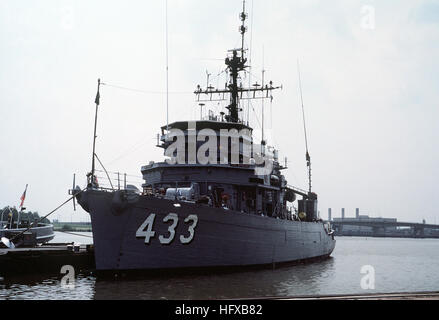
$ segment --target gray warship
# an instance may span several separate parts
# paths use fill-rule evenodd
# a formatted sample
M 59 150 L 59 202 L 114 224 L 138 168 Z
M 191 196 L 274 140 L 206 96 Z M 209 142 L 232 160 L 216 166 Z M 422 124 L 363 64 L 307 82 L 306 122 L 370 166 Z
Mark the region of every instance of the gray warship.
M 244 42 L 246 14 L 244 9 L 240 16 L 242 23 L 240 30 L 242 38 L 242 48 L 229 50 L 225 61 L 228 80 L 223 89 L 198 86 L 195 92 L 198 102 L 228 99 L 226 110 L 218 115 L 211 113 L 198 121 L 185 121 L 169 123 L 162 127 L 157 146 L 164 149 L 165 161 L 158 163 L 152 162 L 140 168 L 144 182 L 141 190 L 133 186 L 103 188 L 97 183 L 95 164 L 96 121 L 93 147 L 92 170 L 87 176 L 87 187 L 81 190 L 78 186 L 70 191 L 81 207 L 91 215 L 96 267 L 96 271 L 129 271 L 178 269 L 225 268 L 271 266 L 327 258 L 333 252 L 336 243 L 330 224 L 321 220 L 318 215 L 318 197 L 311 189 L 311 180 L 307 191 L 290 186 L 281 172 L 288 167 L 279 162 L 278 151 L 268 145 L 264 139 L 258 144 L 252 128 L 240 116 L 244 99 L 272 99 L 271 93 L 278 88 L 273 83 L 244 87 L 241 75 L 249 67 Z M 96 101 L 96 119 L 100 95 L 100 80 Z M 308 151 L 306 155 L 311 179 L 311 164 Z

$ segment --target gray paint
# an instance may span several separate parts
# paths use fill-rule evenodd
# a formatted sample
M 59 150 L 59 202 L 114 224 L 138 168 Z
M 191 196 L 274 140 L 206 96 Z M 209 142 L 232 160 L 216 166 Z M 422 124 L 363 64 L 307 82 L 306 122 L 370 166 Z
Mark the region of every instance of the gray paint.
M 336 241 L 327 233 L 322 222 L 299 222 L 252 215 L 192 203 L 180 202 L 181 207 L 177 208 L 174 201 L 145 196 L 140 196 L 137 202 L 119 213 L 115 213 L 111 206 L 113 193 L 88 189 L 81 197 L 80 205 L 88 204 L 92 222 L 97 270 L 127 270 L 177 268 L 244 266 L 288 262 L 331 255 Z M 174 241 L 169 245 L 160 244 L 159 235 L 167 236 L 169 224 L 162 223 L 163 217 L 172 212 L 180 216 Z M 156 233 L 148 246 L 142 238 L 136 238 L 136 231 L 151 213 L 157 214 L 153 228 Z M 190 244 L 184 245 L 178 241 L 179 235 L 187 235 L 188 225 L 183 222 L 189 214 L 196 214 L 199 219 L 194 238 Z

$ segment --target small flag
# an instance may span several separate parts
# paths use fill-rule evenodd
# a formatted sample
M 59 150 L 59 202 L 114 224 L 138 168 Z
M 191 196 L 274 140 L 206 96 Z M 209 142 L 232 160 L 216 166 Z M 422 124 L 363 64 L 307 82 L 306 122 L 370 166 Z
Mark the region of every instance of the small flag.
M 97 95 L 95 100 L 95 104 L 99 106 L 100 102 L 100 94 L 98 90 Z
M 26 193 L 28 185 L 26 185 L 25 191 L 23 193 L 20 199 L 21 201 L 19 208 L 22 208 L 23 206 L 26 195 Z

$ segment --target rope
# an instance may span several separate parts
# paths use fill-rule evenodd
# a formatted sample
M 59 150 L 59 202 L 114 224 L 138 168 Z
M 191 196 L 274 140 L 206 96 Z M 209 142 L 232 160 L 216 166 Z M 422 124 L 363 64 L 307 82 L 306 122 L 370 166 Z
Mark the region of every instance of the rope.
M 299 77 L 299 84 L 301 100 L 303 117 L 304 131 L 305 135 L 306 153 L 306 158 L 308 170 L 309 188 L 309 193 L 311 193 L 312 189 L 312 180 L 311 163 L 311 159 L 309 153 L 308 145 L 308 141 L 306 125 L 305 115 L 303 99 L 302 88 L 300 70 L 299 60 L 297 60 L 298 73 Z
M 107 176 L 108 180 L 110 183 L 112 189 L 114 189 L 113 185 L 107 171 L 104 166 L 100 159 L 99 158 L 95 152 L 95 156 L 98 161 L 104 170 Z
M 304 131 L 305 135 L 306 151 L 308 154 L 308 142 L 306 125 L 305 116 L 304 106 L 302 90 L 301 78 L 300 69 L 299 60 L 297 61 L 299 80 L 299 85 L 301 100 L 301 102 L 303 117 Z
M 136 89 L 126 87 L 115 85 L 110 84 L 106 83 L 102 83 L 102 85 L 104 85 L 108 87 L 116 88 L 117 89 L 135 92 L 147 94 L 153 94 L 166 95 L 167 93 L 168 92 L 158 91 L 152 91 Z M 169 92 L 169 94 L 193 94 L 193 92 L 185 91 L 186 92 L 181 91 L 183 92 Z
M 55 209 L 50 212 L 50 213 L 43 217 L 38 220 L 36 224 L 37 224 L 41 222 L 49 216 L 58 210 L 66 204 L 72 200 L 78 195 L 85 191 L 88 188 L 84 188 L 84 189 L 76 193 L 71 197 L 60 205 Z M 34 223 L 26 229 L 12 238 L 10 241 L 13 242 L 16 238 L 20 236 L 32 228 L 33 225 L 35 225 L 35 223 Z
M 143 137 L 142 140 L 134 144 L 129 149 L 125 149 L 128 151 L 126 151 L 119 156 L 115 158 L 108 163 L 108 165 L 111 165 L 120 160 L 130 155 L 138 150 L 145 145 L 149 143 L 150 142 L 145 141 L 145 140 Z

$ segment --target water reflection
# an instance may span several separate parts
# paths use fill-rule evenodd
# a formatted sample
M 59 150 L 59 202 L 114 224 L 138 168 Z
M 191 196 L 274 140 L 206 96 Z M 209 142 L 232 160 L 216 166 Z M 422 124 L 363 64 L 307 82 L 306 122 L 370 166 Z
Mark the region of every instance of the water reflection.
M 324 261 L 303 265 L 284 267 L 273 270 L 257 270 L 228 273 L 220 273 L 198 276 L 194 275 L 176 276 L 170 274 L 166 277 L 125 279 L 118 281 L 100 280 L 96 281 L 94 299 L 186 299 L 190 300 L 205 299 L 226 299 L 249 298 L 278 297 L 313 294 L 318 293 L 325 279 L 329 279 L 334 269 L 334 260 L 331 258 Z
M 201 275 L 182 275 L 164 274 L 160 276 L 148 277 L 131 277 L 120 279 L 101 279 L 89 274 L 81 274 L 76 277 L 74 289 L 62 288 L 61 283 L 61 276 L 47 276 L 9 277 L 4 279 L 0 284 L 0 299 L 42 299 L 73 300 L 78 299 L 119 300 L 130 299 L 153 300 L 166 299 L 170 300 L 179 299 L 195 300 L 200 299 L 224 299 L 247 298 L 279 297 L 303 295 L 319 294 L 323 285 L 329 281 L 334 271 L 334 258 L 311 264 L 284 267 L 273 270 L 266 269 L 228 273 L 217 273 Z
M 74 288 L 66 288 L 61 285 L 61 276 L 36 275 L 31 276 L 9 277 L 3 279 L 0 283 L 0 299 L 5 300 L 88 300 L 93 299 L 95 278 L 87 275 L 80 275 L 75 278 Z
M 79 274 L 76 279 L 74 289 L 62 288 L 61 283 L 61 275 L 49 276 L 44 275 L 28 277 L 10 277 L 0 280 L 0 299 L 81 299 L 85 300 L 96 299 L 223 299 L 275 297 L 318 295 L 349 294 L 385 292 L 439 291 L 439 276 L 437 272 L 439 264 L 439 240 L 417 239 L 383 239 L 339 238 L 332 258 L 318 262 L 275 269 L 252 270 L 229 273 L 222 273 L 198 275 L 187 275 L 165 274 L 153 277 L 124 278 L 115 280 L 96 279 L 93 275 Z M 373 266 L 376 272 L 375 289 L 365 292 L 360 286 L 362 275 L 360 271 L 363 265 Z

